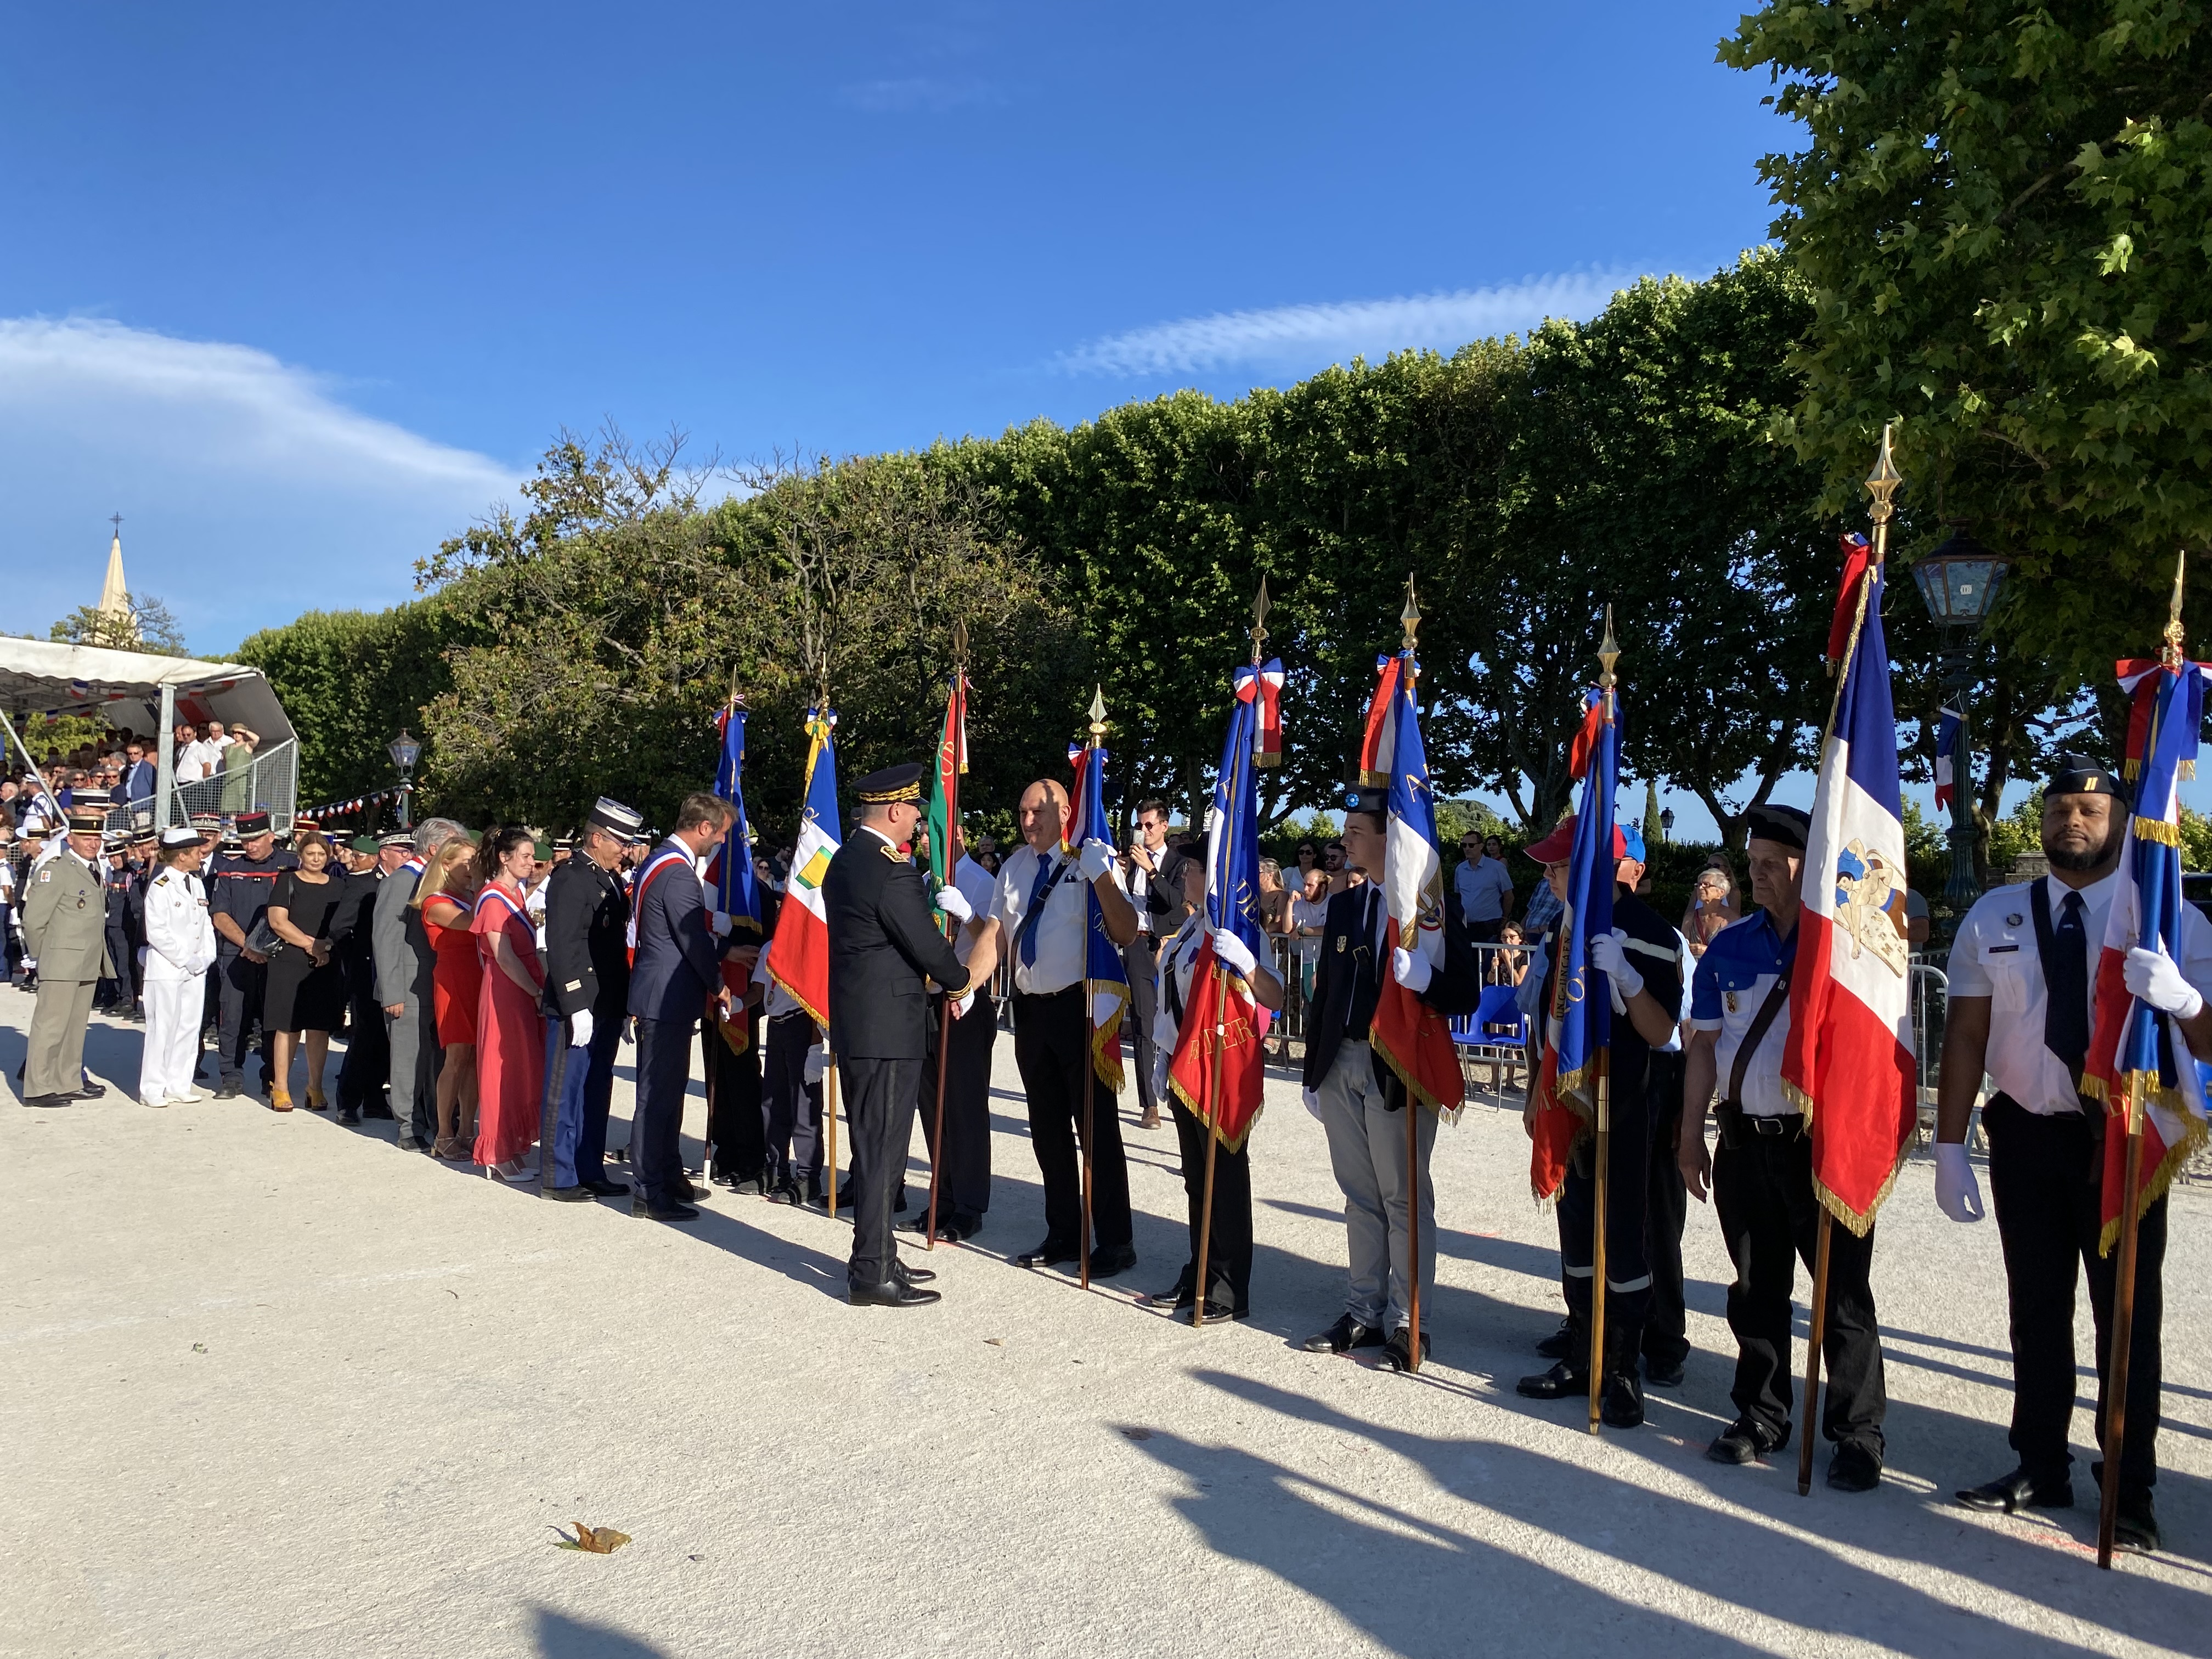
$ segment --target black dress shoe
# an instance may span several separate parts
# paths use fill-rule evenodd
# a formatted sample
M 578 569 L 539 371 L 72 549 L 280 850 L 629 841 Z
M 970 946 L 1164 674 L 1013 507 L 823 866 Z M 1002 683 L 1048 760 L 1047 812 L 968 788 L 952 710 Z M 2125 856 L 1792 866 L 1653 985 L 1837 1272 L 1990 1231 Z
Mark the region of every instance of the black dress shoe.
M 1850 1493 L 1875 1490 L 1880 1482 L 1881 1466 L 1880 1457 L 1869 1448 L 1856 1441 L 1839 1442 L 1832 1455 L 1826 1476 L 1826 1484 L 1832 1489 Z
M 1016 1265 L 1026 1268 L 1054 1266 L 1075 1262 L 1079 1258 L 1079 1248 L 1072 1242 L 1048 1237 L 1030 1249 L 1021 1253 L 1015 1259 Z
M 1586 1351 L 1589 1346 L 1588 1338 L 1582 1334 L 1572 1319 L 1563 1320 L 1556 1331 L 1534 1345 L 1534 1352 L 1540 1357 L 1553 1359 L 1565 1359 L 1577 1346 Z
M 2038 1480 L 2023 1466 L 1996 1480 L 1955 1493 L 1956 1501 L 1969 1509 L 1986 1512 L 2013 1513 L 2026 1508 L 2069 1509 L 2074 1506 L 2075 1498 L 2069 1473 L 2062 1471 L 2054 1478 Z
M 2121 1495 L 2115 1516 L 2114 1541 L 2115 1549 L 2127 1553 L 2152 1554 L 2160 1550 L 2162 1541 L 2150 1492 Z
M 634 1195 L 631 1211 L 632 1217 L 670 1222 L 687 1221 L 698 1218 L 699 1211 L 688 1204 L 669 1201 L 647 1201 Z
M 627 1183 L 599 1179 L 581 1182 L 585 1188 L 596 1197 L 605 1198 L 623 1196 L 629 1194 L 630 1188 Z
M 1409 1372 L 1413 1370 L 1410 1343 L 1410 1327 L 1400 1326 L 1385 1341 L 1380 1364 L 1382 1368 L 1399 1372 Z M 1429 1361 L 1432 1344 L 1430 1334 L 1425 1331 L 1420 1339 L 1419 1358 L 1424 1364 Z
M 688 1174 L 678 1176 L 671 1183 L 671 1190 L 677 1202 L 687 1204 L 697 1204 L 710 1197 L 710 1191 L 704 1184 L 694 1182 Z
M 1664 1363 L 1647 1357 L 1644 1363 L 1644 1380 L 1651 1387 L 1672 1389 L 1682 1386 L 1686 1376 L 1682 1362 Z
M 771 1186 L 764 1194 L 769 1202 L 792 1206 L 805 1206 L 805 1198 L 796 1181 L 787 1178 Z
M 1733 1465 L 1745 1465 L 1771 1455 L 1786 1444 L 1790 1435 L 1787 1428 L 1778 1437 L 1747 1419 L 1740 1419 L 1723 1431 L 1711 1443 L 1706 1455 L 1710 1461 Z
M 916 1284 L 933 1282 L 937 1276 L 934 1270 L 911 1265 L 895 1258 L 891 1265 L 892 1275 L 905 1283 Z
M 356 1126 L 362 1121 L 358 1109 L 350 1106 L 339 1108 L 336 1120 L 340 1125 Z
M 405 1133 L 398 1137 L 394 1144 L 399 1151 L 413 1152 L 427 1152 L 432 1150 L 433 1144 L 410 1133 Z
M 223 1078 L 219 1083 L 213 1097 L 216 1099 L 229 1099 L 240 1097 L 243 1092 L 243 1079 L 239 1078 Z
M 588 1188 L 580 1184 L 556 1186 L 541 1184 L 541 1195 L 547 1200 L 571 1203 L 592 1201 L 594 1195 Z
M 1094 1279 L 1112 1278 L 1134 1266 L 1139 1259 L 1133 1244 L 1099 1247 L 1092 1252 L 1090 1262 L 1090 1276 Z
M 129 1017 L 131 1023 L 143 1024 L 147 1018 L 143 1002 L 134 1003 Z
M 1587 1397 L 1589 1380 L 1586 1359 L 1562 1358 L 1545 1372 L 1522 1376 L 1516 1384 L 1516 1393 L 1523 1397 L 1543 1400 Z
M 873 1306 L 896 1308 L 910 1308 L 933 1304 L 941 1300 L 941 1293 L 891 1277 L 873 1285 L 855 1282 L 848 1283 L 848 1303 L 855 1306 Z
M 1342 1353 L 1352 1350 L 1380 1346 L 1384 1341 L 1384 1333 L 1378 1328 L 1363 1323 L 1346 1312 L 1324 1331 L 1308 1336 L 1301 1345 L 1305 1352 L 1319 1353 Z
M 1601 1384 L 1600 1414 L 1602 1424 L 1623 1430 L 1640 1426 L 1646 1421 L 1642 1389 L 1638 1375 L 1632 1370 L 1607 1376 Z
M 67 1107 L 76 1103 L 76 1096 L 65 1094 L 50 1094 L 24 1097 L 23 1103 L 26 1107 L 47 1109 Z
M 105 1097 L 107 1092 L 106 1086 L 96 1082 L 87 1081 L 82 1083 L 75 1094 L 76 1098 L 82 1100 L 96 1099 Z
M 370 1101 L 361 1109 L 362 1118 L 383 1121 L 392 1121 L 395 1115 L 387 1100 L 378 1099 Z

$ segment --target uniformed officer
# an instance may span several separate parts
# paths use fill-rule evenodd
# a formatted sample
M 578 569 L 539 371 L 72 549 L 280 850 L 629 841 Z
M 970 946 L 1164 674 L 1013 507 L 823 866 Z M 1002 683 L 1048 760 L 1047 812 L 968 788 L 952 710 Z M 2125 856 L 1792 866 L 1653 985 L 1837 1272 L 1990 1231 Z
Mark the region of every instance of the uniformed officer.
M 239 851 L 217 858 L 209 885 L 211 921 L 219 937 L 217 963 L 220 1012 L 217 1099 L 236 1097 L 242 1093 L 244 1066 L 261 1017 L 267 978 L 267 955 L 248 948 L 248 941 L 264 919 L 278 875 L 298 866 L 295 854 L 276 850 L 269 812 L 257 810 L 238 813 L 234 821 Z M 263 1035 L 261 1091 L 267 1095 L 273 1087 L 265 1031 Z
M 95 1007 L 113 1016 L 126 1016 L 135 1001 L 132 967 L 139 941 L 134 938 L 131 915 L 132 890 L 143 860 L 126 836 L 112 835 L 104 838 L 104 906 L 106 953 L 113 969 L 112 975 L 96 989 Z
M 105 947 L 106 918 L 103 881 L 97 869 L 105 812 L 98 809 L 72 808 L 65 812 L 66 841 L 31 872 L 23 911 L 26 948 L 38 961 L 37 1004 L 30 1027 L 24 1085 L 26 1106 L 58 1107 L 105 1094 L 105 1087 L 88 1079 L 82 1069 L 86 1030 L 96 985 L 113 971 Z
M 131 838 L 131 878 L 126 897 L 127 933 L 131 955 L 127 970 L 132 988 L 128 1017 L 133 1023 L 143 1024 L 146 1018 L 143 994 L 143 949 L 145 944 L 145 899 L 150 882 L 158 872 L 158 832 L 152 827 L 149 814 Z
M 556 860 L 546 884 L 547 972 L 541 1005 L 547 1018 L 544 1109 L 540 1139 L 547 1169 L 540 1191 L 549 1199 L 571 1202 L 627 1194 L 629 1184 L 607 1180 L 603 1164 L 616 1059 L 627 1010 L 630 969 L 626 944 L 630 905 L 623 884 L 615 873 L 631 837 L 641 830 L 641 816 L 626 805 L 602 796 L 596 803 L 570 857 Z
M 209 915 L 207 897 L 199 873 L 207 846 L 197 830 L 177 824 L 161 832 L 159 854 L 145 896 L 144 997 L 148 1014 L 138 1094 L 141 1103 L 152 1108 L 204 1100 L 194 1085 L 204 994 L 201 982 L 216 958 L 216 939 Z
M 945 992 L 933 988 L 926 1028 L 927 1041 L 917 1109 L 933 1161 L 939 1161 L 937 1237 L 957 1243 L 979 1232 L 988 1208 L 992 1178 L 989 1088 L 997 1024 L 997 1004 L 988 981 L 975 983 L 975 1000 L 968 1014 L 951 1021 L 945 1059 L 944 1146 L 936 1145 L 939 1044 L 947 1033 L 940 1014 Z M 987 926 L 996 878 L 966 853 L 956 826 L 953 892 L 939 900 L 939 908 L 963 923 L 954 942 L 955 953 L 965 965 Z M 908 1206 L 902 1229 L 920 1232 L 928 1224 L 927 1197 Z
M 1651 1054 L 1674 1042 L 1682 997 L 1675 930 L 1633 892 L 1646 848 L 1633 826 L 1615 825 L 1613 852 L 1617 878 L 1611 932 L 1590 940 L 1589 963 L 1607 976 L 1616 1006 L 1610 1028 L 1607 1275 L 1601 1413 L 1607 1425 L 1629 1429 L 1645 1420 L 1638 1364 L 1653 1287 L 1646 1227 L 1654 1127 L 1647 1086 Z M 1564 1291 L 1571 1324 L 1565 1351 L 1547 1371 L 1520 1379 L 1516 1391 L 1527 1398 L 1587 1398 L 1595 1274 L 1595 1167 L 1594 1132 L 1585 1127 L 1573 1146 L 1557 1208 Z M 1571 812 L 1545 838 L 1527 848 L 1563 905 L 1567 896 L 1577 819 Z M 1563 952 L 1554 946 L 1547 980 L 1556 975 Z M 1672 1142 L 1660 1154 L 1672 1161 Z
M 1024 1267 L 1075 1261 L 1088 1249 L 1091 1278 L 1107 1278 L 1125 1271 L 1137 1261 L 1117 1100 L 1097 1083 L 1091 1115 L 1096 1143 L 1091 1152 L 1095 1239 L 1083 1239 L 1079 1145 L 1086 1075 L 1092 1068 L 1091 1011 L 1085 1003 L 1089 945 L 1087 890 L 1097 894 L 1106 933 L 1116 948 L 1126 948 L 1137 936 L 1137 915 L 1122 890 L 1115 849 L 1101 840 L 1064 852 L 1060 841 L 1070 804 L 1066 789 L 1045 779 L 1030 786 L 1018 802 L 1018 820 L 1025 844 L 1006 858 L 1000 870 L 986 936 L 1013 965 L 1012 985 L 1016 1058 L 1025 1091 L 1032 1146 L 1045 1189 L 1047 1237 L 1015 1258 Z
M 1732 1395 L 1738 1417 L 1708 1448 L 1713 1461 L 1741 1465 L 1782 1449 L 1791 1434 L 1791 1339 L 1795 1257 L 1813 1268 L 1820 1208 L 1812 1184 L 1811 1139 L 1803 1115 L 1784 1093 L 1779 1071 L 1790 1023 L 1789 984 L 1799 935 L 1802 862 L 1810 817 L 1799 809 L 1767 805 L 1749 808 L 1748 860 L 1755 910 L 1717 934 L 1695 969 L 1679 1161 L 1689 1194 L 1705 1202 L 1708 1187 L 1736 1277 L 1728 1291 L 1727 1314 L 1740 1349 Z M 1884 1452 L 1885 1381 L 1877 1317 L 1868 1276 L 1874 1235 L 1832 1226 L 1824 1358 L 1827 1378 L 1821 1431 L 1834 1445 L 1826 1481 L 1839 1491 L 1866 1492 L 1878 1485 Z M 1717 1084 L 1719 1148 L 1709 1153 L 1703 1127 Z
M 855 1305 L 909 1307 L 937 1302 L 939 1293 L 921 1287 L 934 1273 L 899 1262 L 891 1230 L 892 1204 L 902 1180 L 927 1047 L 927 987 L 932 981 L 965 1001 L 970 984 L 987 983 L 996 961 L 995 938 L 986 929 L 964 966 L 940 930 L 924 881 L 911 856 L 910 839 L 920 811 L 921 765 L 910 763 L 872 773 L 858 782 L 859 823 L 831 860 L 822 884 L 830 947 L 830 1045 L 841 1070 L 853 1139 L 854 1233 L 848 1267 L 848 1299 Z M 956 1006 L 956 1018 L 975 1011 Z
M 2069 1437 L 2076 1395 L 2075 1297 L 2078 1275 L 2087 1277 L 2095 1334 L 2098 1443 L 2103 1442 L 2118 1252 L 2100 1252 L 2105 1106 L 2079 1095 L 2093 1022 L 2094 967 L 2118 888 L 2128 806 L 2125 787 L 2093 759 L 2067 754 L 2045 787 L 2040 833 L 2050 874 L 1990 890 L 1967 914 L 1951 951 L 1936 1141 L 1938 1205 L 1956 1222 L 1981 1219 L 1981 1198 L 1964 1140 L 1984 1073 L 1997 1087 L 1983 1108 L 1990 1185 L 2008 1279 L 2015 1395 L 2008 1442 L 2020 1460 L 2013 1472 L 1956 1495 L 1967 1508 L 1999 1511 L 2072 1506 Z M 2153 1498 L 2161 1386 L 2162 1261 L 2168 1227 L 2163 1193 L 2141 1215 L 2115 1547 L 2147 1553 L 2160 1547 Z M 2174 1017 L 2191 1050 L 2212 1056 L 2212 1018 L 2203 998 L 2212 988 L 2212 926 L 2194 906 L 2182 906 L 2183 959 L 2178 969 L 2160 952 L 2134 950 L 2125 967 L 2130 988 Z

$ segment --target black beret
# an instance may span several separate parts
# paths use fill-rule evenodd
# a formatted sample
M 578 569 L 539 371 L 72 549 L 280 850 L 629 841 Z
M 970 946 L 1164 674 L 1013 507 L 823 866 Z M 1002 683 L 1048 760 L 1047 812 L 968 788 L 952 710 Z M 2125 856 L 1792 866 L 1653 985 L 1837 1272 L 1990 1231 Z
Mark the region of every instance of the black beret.
M 1811 821 L 1809 812 L 1795 807 L 1769 804 L 1753 805 L 1747 811 L 1749 836 L 1770 841 L 1802 851 L 1806 848 Z

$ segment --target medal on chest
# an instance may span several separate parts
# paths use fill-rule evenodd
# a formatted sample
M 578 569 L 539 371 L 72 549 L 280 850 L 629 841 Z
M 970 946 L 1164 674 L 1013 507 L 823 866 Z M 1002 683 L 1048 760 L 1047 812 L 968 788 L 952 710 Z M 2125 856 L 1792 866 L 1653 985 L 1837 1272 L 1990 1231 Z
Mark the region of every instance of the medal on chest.
M 1737 992 L 1731 990 L 1726 994 L 1725 1001 L 1727 1011 L 1731 1013 L 1740 1012 L 1740 1004 Z

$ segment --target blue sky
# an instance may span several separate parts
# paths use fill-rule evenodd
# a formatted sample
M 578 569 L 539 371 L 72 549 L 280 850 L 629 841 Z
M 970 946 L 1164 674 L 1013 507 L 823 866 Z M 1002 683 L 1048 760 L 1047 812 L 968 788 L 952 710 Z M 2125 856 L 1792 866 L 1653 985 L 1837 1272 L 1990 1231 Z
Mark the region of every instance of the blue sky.
M 388 4 L 375 8 L 128 3 L 17 9 L 0 88 L 0 532 L 7 549 L 0 629 L 35 632 L 98 592 L 111 513 L 121 511 L 131 586 L 166 599 L 204 653 L 308 608 L 386 605 L 408 596 L 412 561 L 507 494 L 555 429 L 615 420 L 640 437 L 680 427 L 698 452 L 865 451 L 1058 419 L 1189 384 L 1224 396 L 1399 346 L 1439 345 L 1599 308 L 1617 283 L 1648 270 L 1705 274 L 1763 238 L 1771 214 L 1753 164 L 1790 135 L 1760 100 L 1767 87 L 1713 62 L 1742 1 L 1527 5 L 901 5 L 866 1 L 817 7 Z

